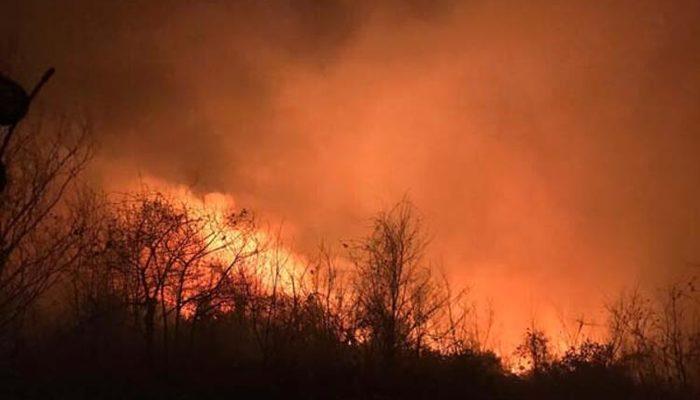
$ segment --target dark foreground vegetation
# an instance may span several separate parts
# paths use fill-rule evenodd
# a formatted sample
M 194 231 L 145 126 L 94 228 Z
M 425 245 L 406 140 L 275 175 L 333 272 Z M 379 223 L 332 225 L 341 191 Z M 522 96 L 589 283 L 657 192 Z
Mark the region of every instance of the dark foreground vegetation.
M 87 124 L 54 119 L 22 122 L 3 157 L 8 179 L 0 197 L 0 399 L 92 399 L 161 398 L 173 399 L 242 398 L 366 399 L 459 398 L 486 399 L 698 399 L 700 380 L 700 332 L 697 317 L 698 298 L 693 282 L 671 286 L 652 301 L 639 292 L 627 293 L 609 305 L 606 340 L 576 339 L 564 354 L 555 353 L 548 338 L 535 328 L 527 331 L 514 354 L 504 355 L 524 366 L 518 375 L 486 345 L 484 332 L 463 302 L 463 292 L 454 291 L 425 258 L 426 240 L 415 212 L 406 200 L 374 218 L 366 236 L 342 244 L 339 250 L 323 247 L 309 260 L 296 260 L 258 226 L 252 214 L 244 210 L 226 213 L 212 212 L 180 199 L 146 189 L 131 193 L 106 195 L 87 188 L 78 179 L 91 158 Z

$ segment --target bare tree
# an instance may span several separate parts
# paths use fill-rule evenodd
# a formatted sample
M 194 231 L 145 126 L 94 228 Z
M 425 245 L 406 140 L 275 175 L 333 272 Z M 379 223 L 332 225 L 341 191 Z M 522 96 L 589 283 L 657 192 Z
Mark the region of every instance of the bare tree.
M 424 254 L 427 243 L 420 220 L 415 214 L 414 207 L 405 199 L 388 212 L 381 213 L 373 220 L 373 229 L 370 235 L 356 243 L 351 250 L 351 256 L 356 267 L 356 275 L 354 280 L 357 308 L 356 320 L 361 336 L 365 336 L 371 346 L 378 351 L 384 360 L 391 363 L 399 353 L 413 349 L 418 355 L 425 344 L 427 330 L 432 319 L 448 299 L 441 293 L 430 268 L 424 260 Z
M 321 243 L 316 258 L 312 261 L 309 271 L 308 287 L 304 288 L 307 305 L 316 310 L 320 320 L 319 325 L 322 331 L 328 336 L 342 343 L 354 343 L 355 339 L 352 329 L 351 321 L 348 317 L 353 304 L 349 301 L 352 297 L 351 288 L 347 281 L 347 274 L 338 265 L 337 259 L 330 248 Z
M 189 251 L 187 256 L 181 257 L 177 267 L 174 281 L 169 285 L 171 296 L 174 300 L 175 320 L 174 338 L 177 345 L 180 335 L 181 320 L 187 315 L 191 322 L 191 340 L 193 339 L 197 322 L 216 312 L 241 311 L 250 299 L 250 272 L 264 246 L 258 235 L 254 217 L 245 208 L 239 212 L 231 212 L 222 217 L 210 213 L 200 217 L 198 230 L 202 246 L 198 251 Z
M 654 321 L 657 317 L 651 301 L 643 295 L 638 288 L 628 293 L 622 293 L 615 302 L 607 305 L 609 316 L 608 326 L 609 334 L 609 341 L 612 347 L 613 354 L 635 374 L 637 379 L 643 382 L 654 380 L 658 374 L 654 358 L 656 345 L 654 338 Z
M 226 289 L 238 267 L 258 251 L 252 220 L 246 211 L 230 214 L 223 219 L 215 215 L 196 211 L 187 204 L 168 198 L 162 193 L 143 191 L 125 196 L 113 204 L 107 224 L 106 261 L 109 267 L 119 272 L 128 294 L 128 301 L 133 310 L 135 326 L 143 331 L 147 356 L 152 359 L 156 327 L 161 327 L 163 349 L 166 356 L 172 335 L 175 344 L 179 343 L 181 322 L 186 312 L 196 321 L 213 309 L 223 307 L 228 300 Z
M 9 184 L 0 195 L 0 332 L 6 333 L 11 326 L 18 327 L 25 312 L 56 280 L 60 273 L 79 257 L 84 241 L 83 231 L 86 226 L 81 214 L 72 212 L 65 204 L 65 197 L 76 185 L 78 176 L 84 168 L 93 153 L 88 141 L 90 129 L 85 121 L 66 118 L 60 118 L 55 120 L 41 119 L 27 122 L 14 132 L 14 137 L 4 154 L 8 167 Z
M 434 338 L 438 350 L 447 354 L 455 355 L 470 352 L 484 353 L 489 349 L 494 321 L 494 311 L 490 301 L 482 310 L 476 302 L 468 300 L 468 290 L 462 289 L 454 295 L 448 279 L 445 275 L 443 287 L 447 294 L 444 310 L 439 315 L 439 327 Z
M 655 300 L 644 296 L 637 290 L 627 294 L 623 293 L 616 302 L 608 306 L 609 316 L 610 342 L 616 358 L 622 363 L 627 366 L 637 379 L 645 383 L 654 384 L 673 384 L 684 390 L 692 386 L 698 387 L 697 377 L 700 370 L 700 355 L 697 344 L 700 331 L 697 296 L 693 279 L 687 282 L 671 283 L 660 291 L 661 296 Z
M 698 385 L 700 382 L 691 382 L 692 376 L 691 369 L 700 367 L 700 354 L 696 354 L 695 341 L 700 333 L 700 328 L 698 324 L 698 314 L 696 293 L 693 280 L 686 282 L 673 282 L 663 290 L 659 306 L 660 310 L 656 325 L 659 346 L 658 347 L 660 359 L 668 377 L 683 389 L 687 389 L 689 385 L 694 384 Z

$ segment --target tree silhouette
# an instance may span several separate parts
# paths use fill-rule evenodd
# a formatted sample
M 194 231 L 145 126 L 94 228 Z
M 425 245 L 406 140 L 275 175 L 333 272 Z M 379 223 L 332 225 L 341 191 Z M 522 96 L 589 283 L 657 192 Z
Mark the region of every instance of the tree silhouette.
M 62 271 L 79 257 L 85 245 L 85 237 L 81 234 L 85 228 L 85 221 L 80 213 L 72 212 L 65 202 L 65 195 L 75 187 L 76 179 L 91 158 L 92 150 L 89 140 L 90 127 L 83 121 L 72 120 L 64 117 L 56 120 L 34 121 L 25 125 L 15 132 L 15 137 L 5 153 L 11 183 L 0 194 L 0 332 L 4 334 L 20 326 L 23 315 L 42 293 L 48 289 Z
M 372 233 L 354 245 L 351 255 L 356 268 L 354 284 L 356 292 L 357 312 L 355 316 L 359 330 L 368 338 L 370 346 L 376 349 L 384 361 L 391 364 L 399 354 L 412 350 L 418 353 L 426 343 L 429 323 L 448 299 L 440 290 L 424 258 L 424 253 L 427 241 L 422 228 L 420 219 L 416 216 L 414 207 L 405 199 L 389 211 L 381 213 L 374 219 Z

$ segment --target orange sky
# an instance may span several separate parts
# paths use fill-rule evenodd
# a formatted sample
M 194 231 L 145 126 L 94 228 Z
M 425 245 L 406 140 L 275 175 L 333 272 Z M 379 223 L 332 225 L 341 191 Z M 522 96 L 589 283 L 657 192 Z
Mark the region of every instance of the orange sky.
M 113 189 L 130 183 L 141 174 L 178 185 L 193 185 L 198 195 L 214 192 L 231 196 L 238 205 L 249 207 L 272 223 L 284 223 L 287 240 L 301 255 L 313 249 L 323 237 L 331 244 L 363 233 L 373 212 L 408 194 L 423 214 L 432 237 L 431 257 L 446 267 L 456 283 L 470 286 L 477 301 L 492 300 L 502 341 L 511 344 L 532 319 L 556 332 L 561 318 L 570 322 L 582 313 L 600 322 L 600 305 L 624 286 L 649 285 L 685 272 L 700 260 L 700 109 L 700 3 L 690 1 L 564 2 L 406 1 L 153 1 L 119 2 L 10 0 L 0 18 L 2 67 L 27 83 L 37 78 L 46 66 L 54 65 L 58 72 L 42 97 L 52 108 L 90 114 L 102 147 L 90 176 Z

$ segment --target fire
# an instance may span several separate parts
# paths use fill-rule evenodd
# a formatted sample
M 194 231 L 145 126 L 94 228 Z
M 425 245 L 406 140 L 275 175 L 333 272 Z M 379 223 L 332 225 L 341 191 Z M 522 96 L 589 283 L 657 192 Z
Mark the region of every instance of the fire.
M 297 252 L 284 242 L 282 232 L 257 226 L 251 231 L 243 232 L 225 223 L 227 216 L 245 211 L 232 195 L 220 192 L 195 193 L 191 187 L 169 183 L 149 176 L 126 186 L 128 190 L 146 189 L 164 194 L 175 202 L 185 205 L 196 216 L 216 221 L 203 234 L 212 238 L 209 247 L 219 250 L 212 253 L 210 260 L 221 265 L 229 264 L 237 251 L 254 254 L 244 265 L 247 270 L 259 283 L 263 291 L 291 294 L 298 292 L 308 279 L 311 263 L 308 257 Z M 476 321 L 477 324 L 489 324 L 490 336 L 485 346 L 503 358 L 514 372 L 522 372 L 518 362 L 511 354 L 521 341 L 525 328 L 531 324 L 544 332 L 550 340 L 551 350 L 556 354 L 562 355 L 572 344 L 572 331 L 576 331 L 575 318 L 551 307 L 532 304 L 530 313 L 523 313 L 518 320 L 502 320 L 498 312 L 513 306 L 508 302 L 492 304 L 496 316 L 495 321 Z M 476 290 L 470 292 L 480 298 L 494 283 L 477 275 L 472 277 Z M 579 338 L 590 337 L 601 338 L 603 327 L 589 324 L 578 328 Z M 205 287 L 214 277 L 214 271 L 199 271 L 192 288 Z M 348 267 L 349 260 L 341 258 L 336 262 L 344 267 Z M 192 315 L 193 310 L 184 309 L 182 314 L 186 317 Z M 492 266 L 484 269 L 499 270 L 503 267 Z M 524 329 L 504 329 L 519 326 Z M 226 305 L 220 307 L 225 310 Z
M 189 187 L 182 185 L 174 185 L 151 177 L 143 178 L 126 186 L 127 191 L 151 193 L 157 193 L 173 203 L 184 207 L 191 216 L 205 221 L 199 233 L 206 244 L 208 254 L 206 258 L 207 262 L 194 268 L 187 280 L 187 287 L 183 289 L 183 295 L 187 297 L 195 295 L 213 286 L 222 276 L 222 270 L 217 267 L 232 269 L 226 274 L 232 276 L 239 273 L 247 274 L 256 284 L 261 293 L 279 293 L 292 294 L 299 290 L 309 266 L 307 259 L 287 246 L 282 239 L 282 232 L 261 228 L 249 211 L 239 206 L 231 195 L 218 192 L 197 194 Z M 189 303 L 181 311 L 184 318 L 191 318 L 195 312 L 195 306 Z M 164 301 L 172 307 L 176 302 L 175 295 L 164 293 Z M 223 302 L 216 307 L 221 311 L 225 311 L 231 306 Z M 254 222 L 239 224 L 235 223 L 237 219 Z

